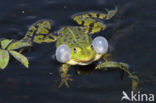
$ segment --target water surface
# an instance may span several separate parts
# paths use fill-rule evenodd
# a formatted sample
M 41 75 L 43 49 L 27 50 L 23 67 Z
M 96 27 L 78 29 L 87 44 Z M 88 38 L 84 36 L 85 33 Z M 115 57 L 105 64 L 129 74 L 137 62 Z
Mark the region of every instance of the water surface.
M 136 72 L 136 74 L 140 77 L 141 81 L 139 88 L 140 91 L 146 93 L 151 93 L 156 94 L 156 68 L 155 60 L 156 56 L 155 40 L 156 36 L 156 8 L 154 4 L 156 4 L 155 0 L 85 0 L 35 0 L 37 1 L 29 0 L 2 0 L 0 3 L 0 38 L 12 38 L 18 40 L 22 38 L 25 34 L 29 26 L 35 22 L 42 19 L 51 19 L 54 21 L 53 24 L 52 31 L 59 30 L 62 26 L 73 25 L 78 25 L 71 20 L 71 15 L 79 12 L 88 11 L 96 11 L 105 12 L 105 8 L 114 9 L 117 5 L 118 9 L 118 14 L 109 21 L 104 21 L 108 24 L 108 29 L 96 35 L 101 35 L 107 38 L 111 47 L 112 53 L 111 59 L 116 61 L 120 61 L 128 63 L 132 72 Z M 0 103 L 63 103 L 61 102 L 70 103 L 109 103 L 120 102 L 123 90 L 129 93 L 131 90 L 131 82 L 126 73 L 122 81 L 120 78 L 121 70 L 114 70 L 106 72 L 94 71 L 88 75 L 76 75 L 75 70 L 80 67 L 72 67 L 69 72 L 72 76 L 73 82 L 70 83 L 70 88 L 63 87 L 59 89 L 57 87 L 60 81 L 60 79 L 57 68 L 59 68 L 60 64 L 50 57 L 55 53 L 55 43 L 45 44 L 47 43 L 41 45 L 35 44 L 32 48 L 31 52 L 24 52 L 24 55 L 28 57 L 30 62 L 30 68 L 28 69 L 25 68 L 12 58 L 9 64 L 5 70 L 0 70 Z M 89 68 L 93 66 L 89 66 Z

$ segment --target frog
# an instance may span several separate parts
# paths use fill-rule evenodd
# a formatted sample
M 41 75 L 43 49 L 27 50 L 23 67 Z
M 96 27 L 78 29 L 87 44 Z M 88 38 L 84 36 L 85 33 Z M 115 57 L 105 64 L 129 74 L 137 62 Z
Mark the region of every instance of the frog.
M 108 41 L 105 37 L 101 36 L 99 36 L 94 38 L 93 39 L 91 35 L 95 35 L 95 34 L 105 30 L 107 26 L 106 25 L 103 21 L 104 20 L 109 20 L 113 17 L 114 17 L 118 10 L 117 6 L 115 9 L 109 10 L 107 8 L 105 13 L 102 12 L 92 11 L 78 13 L 71 16 L 73 20 L 74 21 L 79 25 L 77 26 L 65 26 L 56 31 L 52 32 L 50 32 L 51 30 L 51 26 L 54 22 L 52 20 L 44 19 L 46 20 L 41 20 L 32 25 L 29 29 L 23 40 L 27 39 L 30 42 L 34 42 L 39 44 L 44 43 L 49 43 L 54 42 L 56 43 L 56 47 L 55 56 L 56 60 L 61 63 L 61 65 L 58 70 L 61 80 L 59 86 L 58 84 L 58 88 L 62 87 L 64 84 L 68 89 L 69 87 L 69 82 L 72 81 L 71 75 L 68 72 L 71 66 L 78 65 L 82 66 L 89 65 L 96 61 L 103 59 L 104 62 L 101 63 L 95 66 L 95 70 L 108 70 L 111 68 L 120 69 L 128 74 L 130 78 L 132 81 L 132 89 L 135 90 L 138 85 L 139 81 L 139 79 L 137 76 L 130 72 L 129 67 L 129 65 L 123 62 L 118 62 L 109 60 L 110 53 L 109 52 L 109 46 Z

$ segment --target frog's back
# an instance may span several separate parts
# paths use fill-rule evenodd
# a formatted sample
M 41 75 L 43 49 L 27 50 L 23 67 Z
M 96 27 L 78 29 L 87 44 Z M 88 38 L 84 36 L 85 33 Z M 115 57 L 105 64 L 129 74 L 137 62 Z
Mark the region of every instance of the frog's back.
M 81 45 L 82 43 L 82 45 L 86 44 L 90 44 L 91 42 L 91 37 L 85 32 L 85 28 L 84 27 L 72 26 L 65 26 L 67 27 L 63 27 L 60 31 L 59 29 L 58 34 L 59 35 L 58 39 L 56 43 L 56 47 L 57 47 L 62 44 L 65 44 L 69 46 L 69 47 L 73 47 L 77 45 Z

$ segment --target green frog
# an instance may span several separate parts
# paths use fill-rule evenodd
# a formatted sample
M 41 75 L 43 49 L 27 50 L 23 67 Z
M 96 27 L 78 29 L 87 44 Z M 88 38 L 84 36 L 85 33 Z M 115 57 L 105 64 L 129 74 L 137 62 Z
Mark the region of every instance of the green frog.
M 99 64 L 95 67 L 95 70 L 104 69 L 102 70 L 107 70 L 110 68 L 119 68 L 125 72 L 127 72 L 129 76 L 132 80 L 132 87 L 133 91 L 137 87 L 139 80 L 139 78 L 131 73 L 128 68 L 128 64 L 121 62 L 110 61 L 108 57 L 110 55 L 108 51 L 109 47 L 108 42 L 106 38 L 102 36 L 99 36 L 95 38 L 91 38 L 91 35 L 95 34 L 106 29 L 106 24 L 104 24 L 103 20 L 108 20 L 112 18 L 117 12 L 117 8 L 113 9 L 115 10 L 110 10 L 106 9 L 107 13 L 95 12 L 84 12 L 73 15 L 72 18 L 80 26 L 65 26 L 63 27 L 59 30 L 52 33 L 50 32 L 51 28 L 51 24 L 54 23 L 50 20 L 41 20 L 36 23 L 30 27 L 27 33 L 23 39 L 27 39 L 28 41 L 32 41 L 39 44 L 45 42 L 47 43 L 56 42 L 56 50 L 55 54 L 56 56 L 56 60 L 61 63 L 62 63 L 62 65 L 59 69 L 60 77 L 61 77 L 61 81 L 58 87 L 61 87 L 64 83 L 68 88 L 69 86 L 68 82 L 72 80 L 70 75 L 68 73 L 70 67 L 74 65 L 88 65 L 98 60 L 103 59 L 104 59 L 104 62 Z

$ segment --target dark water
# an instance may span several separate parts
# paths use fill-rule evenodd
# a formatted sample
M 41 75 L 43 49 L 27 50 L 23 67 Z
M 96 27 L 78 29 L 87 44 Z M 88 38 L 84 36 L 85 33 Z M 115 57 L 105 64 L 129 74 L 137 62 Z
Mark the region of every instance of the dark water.
M 100 34 L 104 36 L 108 39 L 111 46 L 112 52 L 112 60 L 125 62 L 129 64 L 132 72 L 136 72 L 136 74 L 140 77 L 141 81 L 139 88 L 140 91 L 146 93 L 151 93 L 156 94 L 156 51 L 155 43 L 156 37 L 156 0 L 85 0 L 35 0 L 37 1 L 29 0 L 0 0 L 0 38 L 11 38 L 19 40 L 24 36 L 29 26 L 35 22 L 41 19 L 52 19 L 54 22 L 52 30 L 54 31 L 59 29 L 60 27 L 68 25 L 77 25 L 71 20 L 70 16 L 78 12 L 89 11 L 99 11 L 104 12 L 106 8 L 113 9 L 116 5 L 119 9 L 117 14 L 112 20 L 105 22 L 108 24 L 108 28 Z M 70 88 L 63 87 L 59 89 L 57 87 L 60 81 L 58 70 L 60 64 L 50 57 L 55 53 L 55 46 L 54 42 L 49 44 L 43 44 L 41 45 L 35 44 L 32 48 L 31 52 L 24 52 L 24 55 L 28 57 L 30 62 L 30 68 L 26 69 L 16 61 L 11 60 L 8 66 L 4 71 L 0 70 L 0 103 L 69 103 L 111 103 L 120 102 L 123 90 L 129 93 L 131 90 L 131 82 L 129 78 L 125 75 L 123 80 L 120 80 L 120 70 L 108 71 L 109 72 L 94 71 L 89 75 L 76 75 L 75 70 L 78 67 L 72 67 L 70 70 L 70 74 L 72 74 L 72 78 L 74 81 L 70 84 Z

